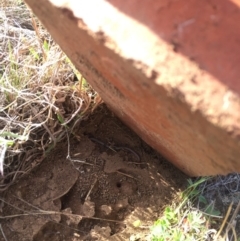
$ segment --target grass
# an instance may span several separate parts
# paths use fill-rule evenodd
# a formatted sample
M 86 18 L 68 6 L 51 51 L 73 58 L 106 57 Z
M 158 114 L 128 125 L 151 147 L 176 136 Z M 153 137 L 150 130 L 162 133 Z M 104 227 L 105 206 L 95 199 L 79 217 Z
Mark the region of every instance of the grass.
M 236 174 L 231 174 L 224 177 L 221 176 L 217 177 L 204 177 L 200 178 L 194 182 L 190 179 L 188 181 L 189 185 L 185 191 L 181 193 L 178 202 L 178 206 L 175 202 L 171 205 L 166 207 L 161 218 L 155 221 L 150 231 L 150 236 L 152 241 L 186 241 L 195 240 L 204 241 L 208 240 L 217 241 L 219 240 L 224 241 L 239 241 L 240 237 L 237 237 L 236 227 L 237 221 L 237 215 L 240 209 L 240 200 L 237 205 L 233 210 L 233 202 L 230 204 L 224 217 L 222 216 L 222 212 L 215 207 L 214 202 L 209 202 L 209 195 L 214 193 L 209 191 L 209 187 L 215 185 L 219 185 L 221 180 L 222 185 L 226 188 L 226 185 L 230 183 L 228 179 L 236 180 Z
M 39 164 L 49 151 L 56 146 L 58 142 L 66 138 L 66 131 L 72 134 L 80 121 L 88 116 L 102 100 L 95 91 L 87 84 L 85 79 L 81 76 L 73 66 L 68 58 L 54 42 L 38 20 L 29 10 L 22 1 L 6 0 L 0 2 L 1 7 L 0 14 L 0 47 L 1 51 L 0 76 L 0 148 L 1 152 L 0 159 L 0 192 L 5 190 L 23 175 Z
M 203 240 L 207 240 L 209 233 L 209 220 L 200 210 L 193 207 L 192 202 L 199 198 L 200 201 L 201 197 L 197 188 L 201 183 L 205 181 L 205 178 L 201 178 L 201 179 L 194 183 L 189 179 L 189 186 L 181 195 L 180 202 L 178 206 L 175 204 L 166 207 L 162 217 L 155 222 L 151 230 L 152 241 L 157 241 L 174 240 L 178 241 Z

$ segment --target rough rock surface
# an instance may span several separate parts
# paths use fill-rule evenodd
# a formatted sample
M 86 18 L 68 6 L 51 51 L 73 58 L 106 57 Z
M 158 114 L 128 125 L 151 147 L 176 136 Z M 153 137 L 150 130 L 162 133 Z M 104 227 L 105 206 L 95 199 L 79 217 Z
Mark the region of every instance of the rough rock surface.
M 109 107 L 143 139 L 186 173 L 194 176 L 201 175 L 223 174 L 240 171 L 240 69 L 238 65 L 240 61 L 240 0 L 217 0 L 205 1 L 191 0 L 187 2 L 183 0 L 146 1 L 130 0 L 123 1 L 117 0 L 82 0 L 50 1 L 25 0 L 82 74 L 100 94 Z

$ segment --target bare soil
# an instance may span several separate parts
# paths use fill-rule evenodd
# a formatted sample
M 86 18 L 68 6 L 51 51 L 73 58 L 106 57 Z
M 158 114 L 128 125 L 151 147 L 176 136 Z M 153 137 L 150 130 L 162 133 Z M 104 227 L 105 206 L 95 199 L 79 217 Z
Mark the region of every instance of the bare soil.
M 41 164 L 1 195 L 5 202 L 1 202 L 1 216 L 11 216 L 1 221 L 2 230 L 8 241 L 64 241 L 93 240 L 147 240 L 149 228 L 161 213 L 164 207 L 176 197 L 176 193 L 185 186 L 187 176 L 173 166 L 145 143 L 106 108 L 103 104 L 85 121 L 81 123 L 78 131 L 70 136 L 70 142 L 61 143 L 45 158 Z M 138 220 L 142 221 L 138 227 L 133 223 Z M 3 235 L 0 235 L 0 240 L 5 241 Z M 71 160 L 67 158 L 69 153 Z

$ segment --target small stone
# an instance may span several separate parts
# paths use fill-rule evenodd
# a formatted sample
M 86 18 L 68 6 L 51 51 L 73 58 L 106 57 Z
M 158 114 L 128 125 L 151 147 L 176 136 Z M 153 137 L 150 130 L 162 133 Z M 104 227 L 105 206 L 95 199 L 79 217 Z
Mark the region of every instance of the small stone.
M 86 200 L 82 206 L 82 212 L 84 216 L 89 217 L 93 217 L 95 214 L 95 203 L 90 201 L 91 200 Z
M 112 207 L 107 205 L 102 205 L 101 207 L 101 211 L 102 211 L 107 215 L 109 215 L 112 211 Z

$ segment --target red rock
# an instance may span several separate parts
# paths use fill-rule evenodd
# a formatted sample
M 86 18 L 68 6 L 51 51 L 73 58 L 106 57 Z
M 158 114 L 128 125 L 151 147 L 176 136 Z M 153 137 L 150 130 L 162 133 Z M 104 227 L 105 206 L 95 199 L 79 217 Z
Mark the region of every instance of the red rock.
M 240 0 L 229 1 L 223 0 L 202 1 L 196 0 L 150 0 L 146 1 L 132 0 L 68 0 L 64 1 L 54 0 L 59 7 L 54 6 L 46 0 L 25 0 L 82 74 L 102 97 L 109 107 L 146 142 L 161 153 L 184 172 L 192 176 L 222 174 L 233 172 L 240 172 L 240 26 Z

